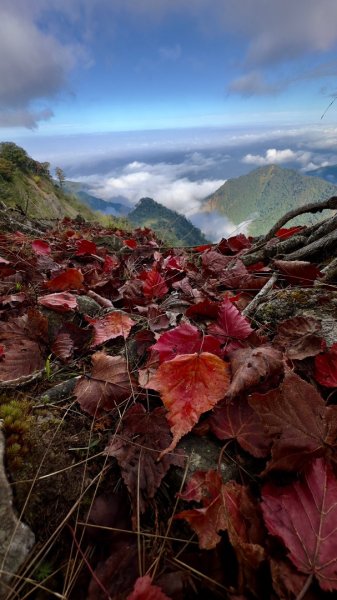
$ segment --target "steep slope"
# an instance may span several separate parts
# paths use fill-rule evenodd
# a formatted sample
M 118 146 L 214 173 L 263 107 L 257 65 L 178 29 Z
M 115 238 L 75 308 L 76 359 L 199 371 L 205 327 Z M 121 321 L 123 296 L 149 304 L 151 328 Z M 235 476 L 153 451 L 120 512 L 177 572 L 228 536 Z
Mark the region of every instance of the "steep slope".
M 337 194 L 337 187 L 319 178 L 303 175 L 296 171 L 279 167 L 274 165 L 270 165 L 255 170 L 246 175 L 234 179 L 230 179 L 216 191 L 205 199 L 203 209 L 206 213 L 216 211 L 227 216 L 230 221 L 238 224 L 248 219 L 253 219 L 248 230 L 253 235 L 259 235 L 266 232 L 282 215 L 293 208 L 315 201 L 320 201 Z M 323 215 L 309 215 L 311 221 L 320 219 Z
M 79 214 L 89 221 L 98 217 L 88 207 L 72 196 L 66 195 L 62 189 L 53 182 L 49 170 L 49 163 L 41 163 L 29 157 L 25 150 L 10 142 L 0 143 L 0 199 L 7 206 L 18 209 L 29 217 L 34 218 L 48 219 L 61 218 L 67 216 L 74 218 Z
M 202 232 L 183 216 L 167 208 L 150 198 L 142 198 L 137 204 L 133 211 L 128 214 L 128 219 L 133 225 L 152 228 L 160 238 L 169 243 L 176 246 L 190 246 L 203 244 L 208 242 Z

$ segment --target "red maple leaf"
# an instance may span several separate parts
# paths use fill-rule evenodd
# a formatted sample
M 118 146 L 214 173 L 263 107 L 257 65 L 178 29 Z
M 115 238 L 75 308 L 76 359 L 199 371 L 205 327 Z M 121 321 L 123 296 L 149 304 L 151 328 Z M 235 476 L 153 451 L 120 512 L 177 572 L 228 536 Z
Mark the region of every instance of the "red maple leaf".
M 157 462 L 159 452 L 167 447 L 170 443 L 172 438 L 163 407 L 156 408 L 151 412 L 147 412 L 141 404 L 134 404 L 124 415 L 121 427 L 114 436 L 105 450 L 106 454 L 116 458 L 121 469 L 123 479 L 131 495 L 135 515 L 138 499 L 140 513 L 144 512 L 147 506 L 148 499 L 153 498 L 171 464 L 182 467 L 184 463 L 184 457 L 176 453 L 165 456 L 161 462 Z
M 249 399 L 249 403 L 256 412 L 272 437 L 274 441 L 272 448 L 272 459 L 267 466 L 268 471 L 277 469 L 290 470 L 299 470 L 307 460 L 327 452 L 333 452 L 336 446 L 337 426 L 337 406 L 326 407 L 324 400 L 313 386 L 302 379 L 294 373 L 288 371 L 281 386 L 264 394 L 253 394 Z
M 48 255 L 51 253 L 51 249 L 49 243 L 43 240 L 39 239 L 32 241 L 32 248 L 35 254 L 41 256 Z
M 141 273 L 139 277 L 143 282 L 143 294 L 148 298 L 159 298 L 163 296 L 168 292 L 168 288 L 163 277 L 154 269 L 150 271 L 145 271 Z
M 81 288 L 84 278 L 82 272 L 74 268 L 70 268 L 65 271 L 59 275 L 48 281 L 44 284 L 46 288 L 52 291 L 63 291 L 71 289 L 77 289 Z
M 74 393 L 82 409 L 93 416 L 103 410 L 112 410 L 131 397 L 136 387 L 136 383 L 133 377 L 128 371 L 128 366 L 125 358 L 118 356 L 110 356 L 102 352 L 96 352 L 92 357 L 93 368 L 90 376 L 83 376 L 78 382 L 75 388 Z
M 227 297 L 219 306 L 217 322 L 211 324 L 208 328 L 209 332 L 220 339 L 222 344 L 228 343 L 231 339 L 242 340 L 246 339 L 253 331 L 248 319 L 246 319 Z
M 267 434 L 265 429 L 257 413 L 250 407 L 245 398 L 238 398 L 234 403 L 218 403 L 208 421 L 211 429 L 216 436 L 221 440 L 228 440 L 232 439 L 237 440 L 241 447 L 252 455 L 258 458 L 266 457 L 269 453 L 271 443 L 271 438 Z
M 337 590 L 337 538 L 336 534 L 337 524 L 337 481 L 330 464 L 322 458 L 318 458 L 311 463 L 304 472 L 300 480 L 283 487 L 267 484 L 262 488 L 262 508 L 265 522 L 270 534 L 280 537 L 289 552 L 289 557 L 300 572 L 315 576 L 321 588 L 325 591 Z
M 49 309 L 54 310 L 61 313 L 71 311 L 77 308 L 77 298 L 72 294 L 68 292 L 60 292 L 46 295 L 38 297 L 37 302 L 41 305 Z
M 132 327 L 136 323 L 126 314 L 118 310 L 111 312 L 105 316 L 100 318 L 91 318 L 86 315 L 86 321 L 92 325 L 94 329 L 94 339 L 92 345 L 94 347 L 117 337 L 123 336 L 125 340 L 128 336 Z
M 315 369 L 314 373 L 316 381 L 322 385 L 326 387 L 337 387 L 337 343 L 334 343 L 328 351 L 319 355 L 315 357 Z
M 174 449 L 182 436 L 189 432 L 198 421 L 201 414 L 213 408 L 217 402 L 223 398 L 228 388 L 229 382 L 229 369 L 227 364 L 217 356 L 209 353 L 178 355 L 172 360 L 162 363 L 155 374 L 150 380 L 145 387 L 160 392 L 164 404 L 168 411 L 168 419 L 173 435 L 173 440 L 169 447 L 161 453 L 161 457 Z
M 201 332 L 195 327 L 187 323 L 183 323 L 177 327 L 161 335 L 156 343 L 150 347 L 160 353 L 159 354 L 161 362 L 173 359 L 176 356 L 182 354 L 190 354 L 201 351 L 221 355 L 221 350 L 219 341 L 211 336 L 202 337 Z
M 152 584 L 151 576 L 147 575 L 138 578 L 135 583 L 132 593 L 128 595 L 127 600 L 171 600 L 166 594 L 164 594 L 160 587 Z

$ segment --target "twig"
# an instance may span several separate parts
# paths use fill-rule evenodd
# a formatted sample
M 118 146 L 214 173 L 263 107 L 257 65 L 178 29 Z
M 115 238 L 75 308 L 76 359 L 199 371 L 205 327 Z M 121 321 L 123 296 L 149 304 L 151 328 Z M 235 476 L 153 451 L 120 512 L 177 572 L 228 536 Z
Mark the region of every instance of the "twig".
M 257 307 L 261 301 L 269 292 L 273 287 L 278 277 L 277 273 L 273 273 L 270 279 L 266 283 L 263 287 L 253 299 L 245 308 L 242 312 L 243 316 L 247 317 L 254 313 Z

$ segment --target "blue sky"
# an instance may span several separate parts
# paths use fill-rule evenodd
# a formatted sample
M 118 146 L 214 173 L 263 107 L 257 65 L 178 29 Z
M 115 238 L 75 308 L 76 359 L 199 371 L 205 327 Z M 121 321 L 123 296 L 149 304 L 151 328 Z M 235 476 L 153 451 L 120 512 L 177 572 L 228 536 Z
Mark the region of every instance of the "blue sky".
M 337 91 L 337 0 L 138 0 L 0 0 L 0 139 L 18 142 L 37 159 L 50 161 L 53 167 L 60 165 L 72 178 L 84 178 L 105 198 L 123 195 L 131 204 L 136 201 L 139 183 L 139 196 L 153 193 L 157 199 L 178 210 L 193 213 L 203 197 L 227 178 L 272 162 L 305 170 L 335 162 L 337 102 L 321 117 Z

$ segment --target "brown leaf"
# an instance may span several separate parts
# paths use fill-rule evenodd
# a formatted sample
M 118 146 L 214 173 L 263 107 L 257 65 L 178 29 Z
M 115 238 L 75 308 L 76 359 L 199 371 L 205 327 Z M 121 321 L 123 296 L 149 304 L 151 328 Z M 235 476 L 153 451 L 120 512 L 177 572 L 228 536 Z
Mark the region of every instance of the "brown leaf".
M 303 360 L 303 359 L 311 356 L 315 356 L 320 353 L 322 348 L 321 323 L 312 317 L 297 316 L 284 321 L 278 325 L 278 331 L 273 343 L 282 348 L 286 351 L 287 356 L 291 359 Z
M 242 392 L 266 382 L 283 373 L 283 357 L 280 351 L 268 345 L 263 345 L 256 348 L 245 348 L 239 349 L 230 354 L 230 358 L 233 378 L 226 395 L 227 399 L 231 400 Z
M 92 357 L 93 368 L 90 376 L 85 376 L 80 379 L 75 388 L 74 393 L 82 409 L 93 416 L 103 410 L 112 410 L 118 406 L 132 395 L 137 383 L 128 371 L 128 366 L 125 358 L 118 356 L 110 356 L 102 352 L 97 352 Z
M 117 337 L 121 336 L 125 339 L 127 338 L 132 327 L 135 323 L 129 316 L 121 311 L 115 311 L 111 312 L 105 316 L 100 318 L 91 318 L 87 316 L 84 318 L 94 327 L 94 339 L 92 345 L 94 347 Z
M 171 442 L 172 438 L 165 414 L 165 407 L 159 407 L 148 413 L 141 404 L 134 404 L 124 415 L 121 427 L 106 448 L 105 453 L 110 456 L 114 456 L 117 460 L 122 472 L 122 476 L 131 496 L 135 515 L 137 504 L 137 498 L 139 498 L 139 509 L 142 514 L 147 506 L 148 499 L 153 498 L 171 464 L 183 467 L 184 460 L 182 456 L 177 454 L 166 455 L 161 462 L 157 461 L 160 451 L 165 449 Z

